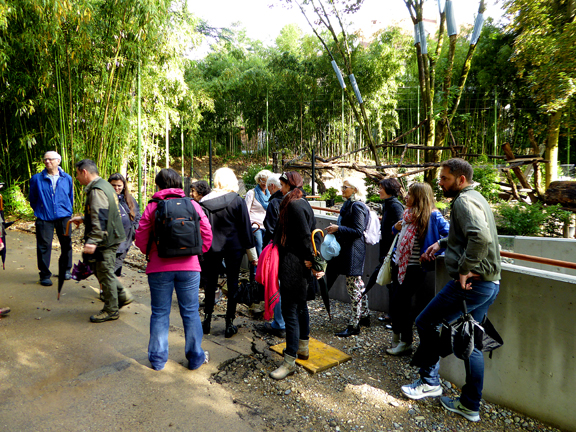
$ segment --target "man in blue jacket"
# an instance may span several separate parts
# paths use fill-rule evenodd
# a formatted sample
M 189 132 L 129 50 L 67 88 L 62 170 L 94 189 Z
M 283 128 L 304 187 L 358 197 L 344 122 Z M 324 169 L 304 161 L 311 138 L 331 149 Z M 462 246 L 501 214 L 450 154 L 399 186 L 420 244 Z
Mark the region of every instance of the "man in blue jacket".
M 70 220 L 73 209 L 73 187 L 72 178 L 60 168 L 61 157 L 56 151 L 49 151 L 44 155 L 43 160 L 46 168 L 40 173 L 34 175 L 30 180 L 30 186 L 29 201 L 36 217 L 37 260 L 41 286 L 52 286 L 50 266 L 52 243 L 55 229 L 61 246 L 61 254 L 58 262 L 63 266 L 66 262 L 66 280 L 70 279 L 70 270 L 72 266 L 72 255 L 71 236 L 65 236 L 66 223 Z

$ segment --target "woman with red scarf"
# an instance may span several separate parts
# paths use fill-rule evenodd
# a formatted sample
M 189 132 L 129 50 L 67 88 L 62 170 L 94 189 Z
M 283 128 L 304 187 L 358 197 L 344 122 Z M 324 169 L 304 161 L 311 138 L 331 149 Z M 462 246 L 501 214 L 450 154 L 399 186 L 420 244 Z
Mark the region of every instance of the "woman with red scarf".
M 410 186 L 406 199 L 407 207 L 403 215 L 403 219 L 397 222 L 393 228 L 394 233 L 400 232 L 393 260 L 393 286 L 390 299 L 390 314 L 392 319 L 393 333 L 393 346 L 385 351 L 391 355 L 402 355 L 411 353 L 413 336 L 412 329 L 417 312 L 423 308 L 431 298 L 426 295 L 426 288 L 425 279 L 427 270 L 421 264 L 421 255 L 433 244 L 443 237 L 448 235 L 449 223 L 436 208 L 433 191 L 430 185 L 426 183 L 414 183 Z M 416 308 L 412 308 L 412 300 L 416 295 Z M 441 249 L 438 254 L 444 253 Z

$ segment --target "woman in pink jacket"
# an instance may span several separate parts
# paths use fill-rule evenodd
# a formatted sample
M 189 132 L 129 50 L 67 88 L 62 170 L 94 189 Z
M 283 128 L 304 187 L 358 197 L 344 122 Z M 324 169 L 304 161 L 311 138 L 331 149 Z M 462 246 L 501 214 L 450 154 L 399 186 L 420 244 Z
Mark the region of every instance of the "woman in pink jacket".
M 188 368 L 194 371 L 209 360 L 208 351 L 202 350 L 201 345 L 203 333 L 200 319 L 198 294 L 201 268 L 197 256 L 189 256 L 162 258 L 158 256 L 156 244 L 152 242 L 149 254 L 149 261 L 146 269 L 151 295 L 151 304 L 150 337 L 148 349 L 149 360 L 154 370 L 162 370 L 168 359 L 168 346 L 169 318 L 172 302 L 172 295 L 175 288 L 185 333 L 185 353 L 189 363 Z M 154 194 L 153 199 L 170 199 L 174 197 L 185 197 L 182 187 L 181 177 L 173 169 L 162 169 L 154 180 L 160 191 Z M 135 236 L 135 244 L 141 251 L 146 252 L 154 225 L 157 203 L 151 201 L 145 209 Z M 212 242 L 212 233 L 210 224 L 202 209 L 195 201 L 191 201 L 200 218 L 200 225 L 203 244 L 202 251 L 207 252 Z

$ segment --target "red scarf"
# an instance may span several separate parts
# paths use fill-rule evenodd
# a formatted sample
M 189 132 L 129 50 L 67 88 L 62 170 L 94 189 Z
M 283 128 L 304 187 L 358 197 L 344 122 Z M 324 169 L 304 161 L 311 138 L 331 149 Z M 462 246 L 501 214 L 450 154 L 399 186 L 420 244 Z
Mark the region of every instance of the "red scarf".
M 414 222 L 414 216 L 412 213 L 410 208 L 407 208 L 403 214 L 402 228 L 399 234 L 399 239 L 398 241 L 399 245 L 396 252 L 396 256 L 398 268 L 398 280 L 399 284 L 402 284 L 405 277 L 406 272 L 410 256 L 411 256 L 414 243 L 417 233 L 417 226 Z

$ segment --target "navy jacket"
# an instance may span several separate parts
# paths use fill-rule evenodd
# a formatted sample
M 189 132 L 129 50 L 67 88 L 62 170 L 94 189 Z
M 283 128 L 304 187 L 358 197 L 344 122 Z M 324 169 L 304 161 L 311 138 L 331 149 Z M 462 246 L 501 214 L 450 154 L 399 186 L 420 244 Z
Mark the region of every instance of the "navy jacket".
M 29 201 L 36 218 L 47 221 L 51 221 L 62 218 L 71 217 L 73 209 L 73 200 L 74 202 L 72 177 L 58 167 L 60 176 L 57 182 L 55 191 L 53 190 L 51 181 L 45 168 L 41 173 L 33 175 L 30 181 Z

